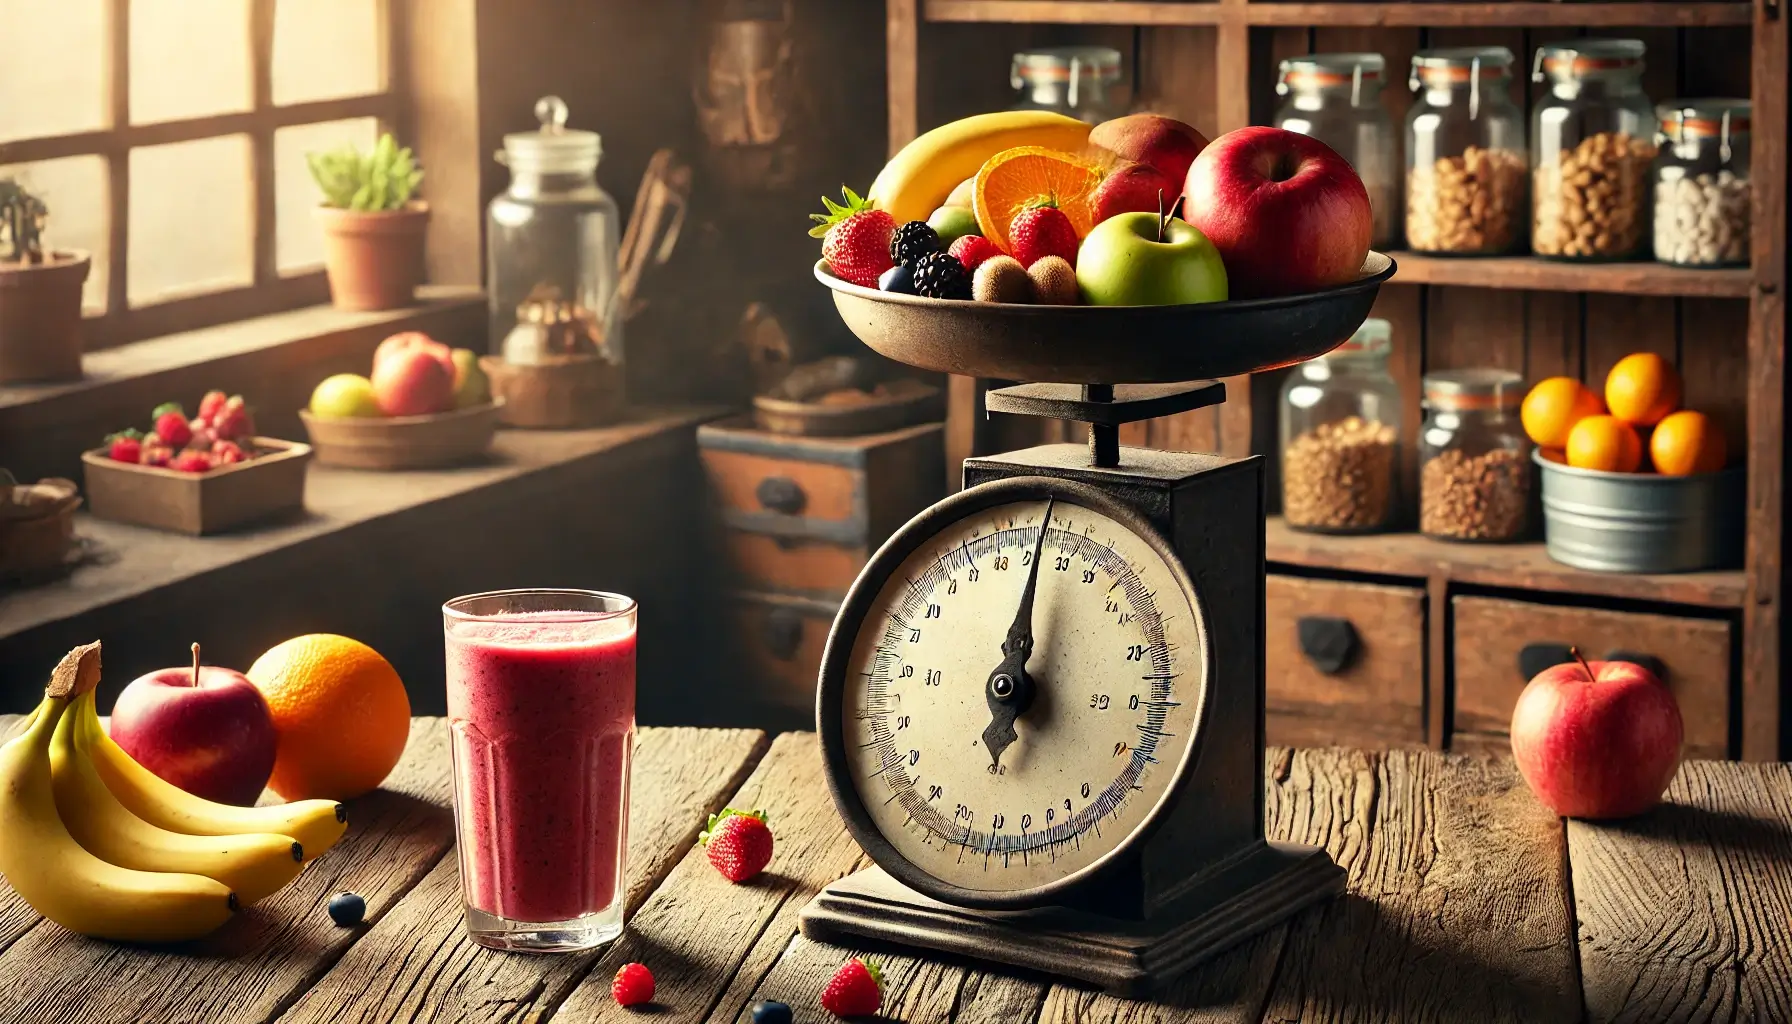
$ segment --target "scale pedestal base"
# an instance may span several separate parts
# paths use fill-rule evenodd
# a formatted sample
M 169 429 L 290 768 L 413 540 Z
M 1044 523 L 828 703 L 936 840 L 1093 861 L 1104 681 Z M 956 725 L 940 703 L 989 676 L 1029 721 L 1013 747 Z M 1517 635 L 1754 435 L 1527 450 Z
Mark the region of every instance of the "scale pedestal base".
M 826 887 L 799 915 L 801 932 L 810 939 L 848 945 L 870 940 L 988 960 L 1087 982 L 1119 995 L 1136 995 L 1160 985 L 1206 959 L 1344 889 L 1345 873 L 1321 848 L 1268 841 L 1196 877 L 1157 914 L 1144 920 L 1125 920 L 1062 907 L 1009 912 L 971 910 L 941 903 L 911 890 L 874 866 Z

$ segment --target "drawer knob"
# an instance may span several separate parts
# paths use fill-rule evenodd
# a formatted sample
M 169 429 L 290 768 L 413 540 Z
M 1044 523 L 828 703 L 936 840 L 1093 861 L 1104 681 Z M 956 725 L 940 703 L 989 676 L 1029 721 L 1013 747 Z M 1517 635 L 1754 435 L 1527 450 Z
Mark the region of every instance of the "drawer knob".
M 757 499 L 762 506 L 773 511 L 789 515 L 795 515 L 802 511 L 806 503 L 806 496 L 800 485 L 788 477 L 767 477 L 760 481 L 755 491 Z
M 1523 682 L 1527 682 L 1545 670 L 1574 660 L 1570 645 L 1557 643 L 1535 643 L 1524 646 L 1518 654 L 1518 670 Z
M 776 608 L 769 611 L 762 622 L 761 639 L 768 653 L 780 660 L 791 660 L 795 655 L 802 639 L 803 623 L 801 616 L 787 609 Z
M 1603 661 L 1622 661 L 1636 664 L 1652 673 L 1657 679 L 1665 682 L 1667 678 L 1667 670 L 1664 662 L 1653 655 L 1620 649 L 1616 649 L 1606 652 Z
M 1347 667 L 1360 649 L 1360 637 L 1348 619 L 1334 617 L 1306 616 L 1297 620 L 1297 634 L 1301 651 L 1316 669 L 1325 675 L 1333 675 Z

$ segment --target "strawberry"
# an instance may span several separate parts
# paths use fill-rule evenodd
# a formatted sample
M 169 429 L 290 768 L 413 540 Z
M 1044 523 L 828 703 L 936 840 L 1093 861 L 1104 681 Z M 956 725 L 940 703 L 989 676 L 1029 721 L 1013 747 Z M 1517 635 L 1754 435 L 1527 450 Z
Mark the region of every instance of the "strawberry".
M 116 461 L 131 463 L 139 462 L 143 446 L 142 433 L 134 429 L 128 429 L 107 436 L 108 448 L 107 457 Z
M 843 195 L 847 203 L 843 206 L 824 196 L 823 200 L 827 213 L 810 215 L 817 224 L 810 231 L 810 236 L 823 238 L 823 258 L 837 277 L 864 287 L 875 288 L 880 275 L 895 264 L 890 252 L 891 238 L 896 226 L 892 217 L 886 212 L 874 209 L 851 189 L 843 187 Z
M 968 272 L 974 273 L 978 266 L 988 259 L 1004 254 L 997 245 L 981 235 L 966 235 L 954 241 L 949 248 L 949 253 L 960 261 Z
M 192 438 L 192 430 L 184 414 L 177 407 L 159 414 L 154 422 L 154 432 L 169 446 L 177 449 L 184 448 Z
M 243 449 L 235 442 L 221 439 L 214 442 L 210 450 L 216 465 L 226 465 L 239 463 L 245 461 L 247 456 Z
M 199 473 L 204 473 L 215 467 L 210 455 L 204 452 L 190 450 L 181 452 L 169 464 L 169 468 L 180 472 Z
M 189 421 L 189 426 L 191 433 L 187 447 L 202 450 L 209 450 L 217 438 L 215 432 L 208 421 L 197 417 Z
M 877 1013 L 881 1006 L 883 981 L 880 969 L 874 964 L 856 957 L 849 960 L 837 971 L 822 993 L 821 1002 L 824 1009 L 839 1017 L 868 1016 Z
M 227 400 L 212 421 L 212 428 L 219 440 L 239 440 L 255 433 L 252 415 L 241 396 L 237 395 Z
M 1053 255 L 1060 256 L 1074 267 L 1079 241 L 1075 228 L 1065 214 L 1057 208 L 1055 198 L 1040 198 L 1015 216 L 1009 226 L 1009 238 L 1011 253 L 1022 265 L 1029 268 L 1039 259 Z
M 138 462 L 140 465 L 166 467 L 172 459 L 175 452 L 156 434 L 152 432 L 142 438 Z
M 171 412 L 180 414 L 185 420 L 184 407 L 178 402 L 165 402 L 155 407 L 150 414 L 152 422 Z
M 224 391 L 218 390 L 207 391 L 199 405 L 196 418 L 209 423 L 214 422 L 219 411 L 224 407 L 227 397 Z
M 613 997 L 619 1006 L 628 1007 L 652 1001 L 655 990 L 655 980 L 650 970 L 643 963 L 631 962 L 621 966 L 614 977 L 611 989 Z
M 761 810 L 744 812 L 729 807 L 708 819 L 708 829 L 699 837 L 706 846 L 709 861 L 723 876 L 736 883 L 747 881 L 761 872 L 771 859 L 773 848 L 773 836 L 766 823 L 765 813 Z

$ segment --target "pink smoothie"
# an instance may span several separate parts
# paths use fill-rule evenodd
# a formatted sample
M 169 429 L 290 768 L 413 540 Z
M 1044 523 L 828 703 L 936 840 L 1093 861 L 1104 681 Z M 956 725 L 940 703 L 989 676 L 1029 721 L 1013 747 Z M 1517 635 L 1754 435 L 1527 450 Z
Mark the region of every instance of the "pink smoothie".
M 636 640 L 633 628 L 614 619 L 578 621 L 579 613 L 542 612 L 451 627 L 447 639 L 447 696 L 456 772 L 456 812 L 463 890 L 470 907 L 518 922 L 559 922 L 607 909 L 619 898 L 627 816 L 627 782 L 634 727 Z

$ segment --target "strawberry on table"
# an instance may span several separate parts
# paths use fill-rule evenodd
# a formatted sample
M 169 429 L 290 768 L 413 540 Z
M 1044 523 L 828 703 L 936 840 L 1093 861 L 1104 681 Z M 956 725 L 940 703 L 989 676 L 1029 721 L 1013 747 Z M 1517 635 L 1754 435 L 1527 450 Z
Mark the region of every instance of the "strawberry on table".
M 774 841 L 763 810 L 743 811 L 726 807 L 722 812 L 710 816 L 707 828 L 699 838 L 706 845 L 708 861 L 725 877 L 735 883 L 747 881 L 761 872 L 772 858 Z
M 143 433 L 134 429 L 128 429 L 107 436 L 108 448 L 107 457 L 118 462 L 139 463 L 143 446 Z
M 655 994 L 655 980 L 649 968 L 639 962 L 629 962 L 619 968 L 612 982 L 612 995 L 619 1006 L 628 1007 L 650 1002 Z
M 883 981 L 880 969 L 874 964 L 856 957 L 849 960 L 837 971 L 822 993 L 821 1002 L 824 1009 L 838 1017 L 867 1016 L 877 1013 L 881 1006 Z
M 869 202 L 843 186 L 844 206 L 824 196 L 823 201 L 828 213 L 810 215 L 818 223 L 810 231 L 810 236 L 823 238 L 823 257 L 835 275 L 842 279 L 864 287 L 876 287 L 880 275 L 894 264 L 890 251 L 892 235 L 896 226 L 892 217 L 884 211 L 873 209 Z
M 1025 267 L 1029 267 L 1046 256 L 1059 256 L 1074 267 L 1079 243 L 1075 228 L 1068 216 L 1057 207 L 1053 197 L 1039 197 L 1012 219 L 1009 226 L 1009 238 L 1013 256 Z

